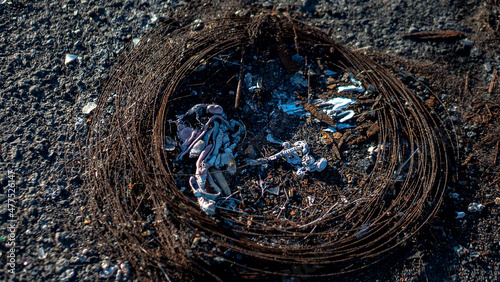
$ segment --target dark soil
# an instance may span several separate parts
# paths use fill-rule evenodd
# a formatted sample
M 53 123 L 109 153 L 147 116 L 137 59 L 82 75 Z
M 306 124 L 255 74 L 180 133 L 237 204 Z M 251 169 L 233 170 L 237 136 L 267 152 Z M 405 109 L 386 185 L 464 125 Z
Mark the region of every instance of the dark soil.
M 0 220 L 0 279 L 19 281 L 50 280 L 95 280 L 100 279 L 135 280 L 137 272 L 122 255 L 120 241 L 112 245 L 92 228 L 93 215 L 88 214 L 86 194 L 83 190 L 84 175 L 82 154 L 91 115 L 82 113 L 83 107 L 96 99 L 124 48 L 131 48 L 132 38 L 140 38 L 160 22 L 186 22 L 196 20 L 197 5 L 191 4 L 192 13 L 182 14 L 174 13 L 188 4 L 182 1 L 83 1 L 0 1 L 0 82 L 1 167 Z M 403 81 L 444 123 L 443 129 L 454 131 L 451 175 L 440 211 L 404 248 L 392 254 L 376 267 L 344 279 L 370 280 L 495 281 L 500 275 L 499 205 L 494 202 L 500 195 L 499 154 L 500 72 L 500 3 L 496 1 L 309 1 L 257 1 L 252 7 L 299 13 L 296 17 L 323 30 L 340 42 L 374 59 Z M 269 207 L 269 213 L 286 198 L 286 189 L 275 195 L 268 193 L 261 198 L 260 180 L 271 186 L 287 182 L 267 177 L 280 169 L 290 179 L 296 179 L 287 163 L 282 161 L 261 172 L 261 179 L 234 179 L 235 183 L 247 183 L 247 200 L 255 208 Z M 274 136 L 289 141 L 313 135 L 311 142 L 314 155 L 328 145 L 319 125 L 303 118 L 296 118 L 295 123 L 284 126 L 279 120 L 269 120 L 269 131 L 284 133 Z M 367 134 L 364 128 L 356 131 L 340 152 L 343 161 L 354 161 L 353 170 L 370 170 L 369 164 L 361 164 L 355 156 L 365 154 L 368 147 L 376 144 L 371 140 L 352 142 Z M 279 145 L 262 145 L 267 133 L 265 128 L 249 125 L 250 136 L 241 147 L 241 155 L 256 158 L 262 151 L 268 155 L 280 150 Z M 293 220 L 293 210 L 308 208 L 307 196 L 313 196 L 318 203 L 323 195 L 307 195 L 307 189 L 297 189 L 295 202 L 279 215 Z M 354 187 L 357 180 L 347 177 L 348 172 L 331 168 L 340 161 L 329 155 L 329 168 L 324 172 L 338 176 L 332 186 Z M 443 30 L 459 31 L 463 36 L 415 40 L 407 34 Z M 320 173 L 312 173 L 317 177 L 297 187 L 322 186 L 325 180 Z M 276 101 L 258 101 L 269 114 L 276 106 Z M 235 90 L 236 79 L 220 88 L 223 95 Z M 467 211 L 472 202 L 482 203 L 485 207 L 481 212 Z M 277 63 L 273 81 L 279 81 L 286 72 Z M 65 54 L 78 55 L 77 59 L 65 65 Z M 334 144 L 338 144 L 341 136 L 330 135 Z M 368 103 L 355 110 L 362 112 L 372 105 Z M 308 271 L 290 268 L 290 273 L 303 273 Z M 255 69 L 262 67 L 257 60 L 252 63 Z M 457 218 L 457 212 L 465 212 L 464 218 Z M 248 109 L 257 119 L 260 113 Z M 294 135 L 287 129 L 295 125 Z

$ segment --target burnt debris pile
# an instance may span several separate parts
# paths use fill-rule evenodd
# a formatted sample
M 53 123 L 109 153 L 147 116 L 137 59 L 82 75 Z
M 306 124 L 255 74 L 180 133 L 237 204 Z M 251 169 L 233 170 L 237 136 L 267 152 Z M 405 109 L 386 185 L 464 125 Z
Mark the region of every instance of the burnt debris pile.
M 195 275 L 210 275 L 214 277 L 305 276 L 341 274 L 363 268 L 379 260 L 410 238 L 435 214 L 440 205 L 448 173 L 448 160 L 445 146 L 447 136 L 417 96 L 372 60 L 338 44 L 321 31 L 284 15 L 264 13 L 248 17 L 242 15 L 201 21 L 175 29 L 166 24 L 157 26 L 123 57 L 100 97 L 90 127 L 86 157 L 88 190 L 96 227 L 119 244 L 123 253 L 138 273 L 182 279 Z

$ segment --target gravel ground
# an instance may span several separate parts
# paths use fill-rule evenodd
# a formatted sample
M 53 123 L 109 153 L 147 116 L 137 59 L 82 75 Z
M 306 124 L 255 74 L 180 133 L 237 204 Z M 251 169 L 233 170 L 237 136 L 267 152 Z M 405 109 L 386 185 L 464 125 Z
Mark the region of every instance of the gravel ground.
M 102 83 L 107 77 L 121 50 L 135 38 L 139 38 L 162 20 L 171 20 L 171 12 L 184 6 L 183 1 L 71 1 L 4 1 L 0 5 L 0 125 L 2 129 L 0 136 L 0 241 L 0 279 L 17 281 L 61 280 L 134 279 L 134 273 L 120 257 L 117 246 L 103 246 L 103 242 L 95 238 L 86 213 L 80 154 L 84 141 L 89 115 L 82 113 L 82 108 L 97 98 Z M 267 9 L 274 7 L 303 12 L 307 22 L 322 29 L 341 42 L 361 51 L 373 54 L 410 85 L 427 84 L 439 95 L 452 116 L 449 121 L 458 127 L 457 175 L 449 185 L 442 211 L 420 236 L 415 237 L 407 257 L 398 257 L 384 267 L 367 273 L 367 280 L 496 281 L 500 275 L 498 214 L 500 206 L 493 201 L 500 196 L 498 186 L 498 114 L 499 88 L 488 89 L 495 69 L 499 70 L 498 36 L 500 7 L 495 1 L 328 1 L 316 0 L 290 1 L 257 1 L 253 4 Z M 456 30 L 466 34 L 462 39 L 443 42 L 416 42 L 403 37 L 406 32 Z M 472 201 L 486 205 L 483 211 L 474 213 L 466 209 Z M 67 53 L 78 57 L 71 62 L 65 63 Z M 465 212 L 465 218 L 455 218 L 460 211 Z

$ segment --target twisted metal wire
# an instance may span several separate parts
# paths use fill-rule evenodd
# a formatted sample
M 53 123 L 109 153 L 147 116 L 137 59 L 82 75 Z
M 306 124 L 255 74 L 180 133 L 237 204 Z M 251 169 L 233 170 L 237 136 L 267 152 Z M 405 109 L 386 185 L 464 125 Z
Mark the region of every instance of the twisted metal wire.
M 97 227 L 105 229 L 115 240 L 121 241 L 121 249 L 139 273 L 150 267 L 158 269 L 158 273 L 176 277 L 210 274 L 214 278 L 236 275 L 249 278 L 264 275 L 323 276 L 350 272 L 369 266 L 411 237 L 435 215 L 441 203 L 449 169 L 446 144 L 448 136 L 439 132 L 440 124 L 412 92 L 374 61 L 339 44 L 317 29 L 285 16 L 272 13 L 265 13 L 252 17 L 232 17 L 206 21 L 203 31 L 196 31 L 191 25 L 172 31 L 168 25 L 160 25 L 142 39 L 138 47 L 133 49 L 123 57 L 99 98 L 88 136 L 86 163 L 87 177 L 86 181 Z M 164 148 L 164 140 L 174 132 L 168 120 L 176 106 L 185 98 L 178 94 L 187 80 L 203 63 L 223 52 L 237 50 L 243 46 L 253 45 L 260 47 L 273 39 L 277 34 L 286 41 L 296 43 L 299 50 L 302 46 L 322 46 L 327 52 L 331 64 L 344 71 L 359 75 L 364 85 L 373 84 L 381 98 L 381 106 L 376 112 L 380 131 L 378 137 L 378 144 L 390 144 L 381 150 L 369 175 L 359 185 L 356 193 L 347 196 L 344 201 L 325 207 L 322 215 L 307 222 L 276 223 L 264 217 L 260 218 L 222 210 L 214 219 L 203 213 L 196 204 L 181 193 L 176 181 L 177 177 L 170 158 Z M 192 248 L 193 242 L 200 236 L 207 238 L 210 248 Z M 223 263 L 214 263 L 215 258 L 222 258 Z M 154 215 L 154 220 L 148 219 L 148 215 Z M 287 239 L 278 243 L 277 239 Z

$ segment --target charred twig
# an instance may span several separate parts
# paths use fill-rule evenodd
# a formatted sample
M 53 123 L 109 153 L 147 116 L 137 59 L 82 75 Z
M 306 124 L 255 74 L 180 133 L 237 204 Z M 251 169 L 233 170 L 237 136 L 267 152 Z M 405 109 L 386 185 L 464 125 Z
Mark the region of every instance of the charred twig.
M 403 38 L 407 38 L 416 41 L 447 41 L 456 40 L 460 39 L 465 38 L 465 35 L 461 32 L 453 30 L 444 30 L 442 31 L 427 31 L 412 33 L 408 33 L 403 35 Z
M 497 75 L 497 70 L 495 67 L 494 69 L 490 85 L 488 89 L 488 93 L 493 93 L 493 89 L 494 91 Z
M 240 67 L 239 77 L 236 94 L 234 108 L 238 108 L 240 103 L 241 95 L 242 97 L 242 92 L 244 77 L 244 71 L 245 67 L 244 62 L 245 49 L 242 45 Z

